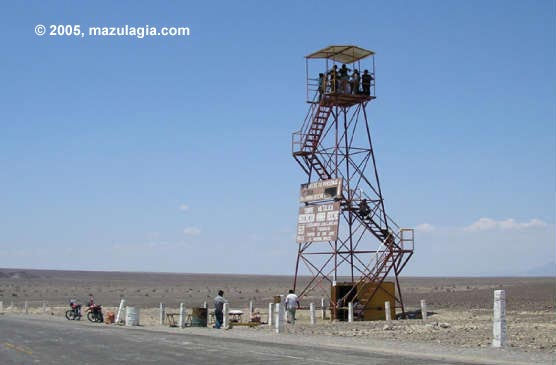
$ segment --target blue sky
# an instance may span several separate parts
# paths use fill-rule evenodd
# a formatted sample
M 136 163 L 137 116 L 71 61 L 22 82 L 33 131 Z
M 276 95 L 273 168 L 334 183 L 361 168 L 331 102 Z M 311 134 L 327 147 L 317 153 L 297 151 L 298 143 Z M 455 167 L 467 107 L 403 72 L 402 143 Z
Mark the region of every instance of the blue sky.
M 291 156 L 291 133 L 299 128 L 305 114 L 305 55 L 331 44 L 354 44 L 376 51 L 377 98 L 368 109 L 387 213 L 403 226 L 417 228 L 415 256 L 404 272 L 408 275 L 515 275 L 555 261 L 556 120 L 555 101 L 555 2 L 482 1 L 354 2 L 340 6 L 338 2 L 103 2 L 88 3 L 27 1 L 3 5 L 1 38 L 4 49 L 0 64 L 2 106 L 0 124 L 0 267 L 69 269 L 293 274 L 297 247 L 294 238 L 299 187 L 305 177 Z M 39 37 L 33 32 L 36 24 L 80 24 L 83 30 L 91 26 L 189 26 L 190 37 Z

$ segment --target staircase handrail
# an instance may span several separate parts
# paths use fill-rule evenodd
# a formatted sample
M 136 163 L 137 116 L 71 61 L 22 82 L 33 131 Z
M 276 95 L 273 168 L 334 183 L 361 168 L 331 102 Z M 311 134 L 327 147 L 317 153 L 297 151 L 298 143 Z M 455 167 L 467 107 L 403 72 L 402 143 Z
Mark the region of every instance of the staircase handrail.
M 316 100 L 319 98 L 319 94 L 315 92 L 311 106 L 308 111 L 306 115 L 303 123 L 301 127 L 298 131 L 292 133 L 292 153 L 300 152 L 304 150 L 307 144 L 308 135 L 314 120 L 317 112 L 322 104 L 321 102 Z M 295 148 L 298 146 L 298 149 Z
M 311 106 L 308 111 L 304 119 L 304 121 L 299 131 L 303 134 L 307 134 L 308 130 L 309 130 L 311 125 L 314 118 L 314 115 L 320 104 L 321 103 L 317 102 L 318 97 L 318 93 L 315 93 L 315 94 L 311 103 Z

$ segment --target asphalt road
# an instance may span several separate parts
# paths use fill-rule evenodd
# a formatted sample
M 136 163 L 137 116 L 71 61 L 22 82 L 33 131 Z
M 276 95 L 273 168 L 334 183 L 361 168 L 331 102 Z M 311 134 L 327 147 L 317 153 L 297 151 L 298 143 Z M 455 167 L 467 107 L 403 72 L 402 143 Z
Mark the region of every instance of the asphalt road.
M 417 365 L 451 365 L 463 363 L 428 360 L 338 349 L 268 343 L 242 339 L 225 339 L 216 337 L 149 331 L 135 328 L 131 330 L 114 326 L 88 325 L 71 321 L 63 321 L 42 320 L 0 316 L 0 365 L 21 364 L 54 364 L 58 365 L 111 364 L 190 364 L 194 365 L 219 364 L 271 364 L 290 365 L 315 364 L 352 365 L 356 364 L 377 365 L 381 364 L 396 365 L 408 364 Z

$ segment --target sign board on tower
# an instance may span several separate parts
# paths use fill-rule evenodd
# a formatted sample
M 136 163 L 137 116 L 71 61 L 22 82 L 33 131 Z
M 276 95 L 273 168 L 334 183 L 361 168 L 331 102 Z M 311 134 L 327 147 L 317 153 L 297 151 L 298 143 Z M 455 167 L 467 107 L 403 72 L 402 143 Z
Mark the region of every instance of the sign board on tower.
M 342 193 L 342 178 L 335 178 L 337 179 L 320 180 L 315 182 L 303 184 L 301 185 L 300 194 L 300 202 L 312 202 L 324 200 L 330 200 L 340 198 Z
M 335 241 L 338 236 L 338 230 L 340 207 L 340 202 L 304 206 L 299 208 L 296 242 L 300 243 L 307 242 Z

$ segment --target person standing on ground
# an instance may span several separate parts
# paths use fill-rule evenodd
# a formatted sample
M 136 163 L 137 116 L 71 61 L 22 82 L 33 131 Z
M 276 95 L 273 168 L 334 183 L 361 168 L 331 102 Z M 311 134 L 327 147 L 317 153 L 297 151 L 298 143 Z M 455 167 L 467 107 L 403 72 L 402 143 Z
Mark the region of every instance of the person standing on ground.
M 292 289 L 290 289 L 288 294 L 285 299 L 285 304 L 288 315 L 288 323 L 296 324 L 295 323 L 295 317 L 296 309 L 300 308 L 300 304 L 297 296 Z
M 214 298 L 215 316 L 215 324 L 214 328 L 220 329 L 223 323 L 223 317 L 224 315 L 223 310 L 224 304 L 228 302 L 227 301 L 223 296 L 224 292 L 222 290 L 218 290 L 218 295 Z
M 359 300 L 355 300 L 353 303 L 353 310 L 354 320 L 359 321 L 365 320 L 364 319 L 364 305 L 359 302 Z

